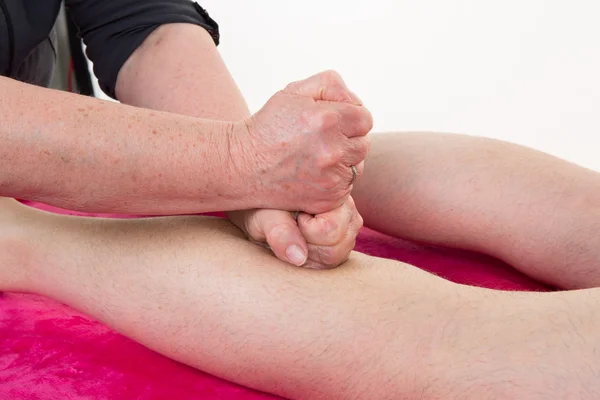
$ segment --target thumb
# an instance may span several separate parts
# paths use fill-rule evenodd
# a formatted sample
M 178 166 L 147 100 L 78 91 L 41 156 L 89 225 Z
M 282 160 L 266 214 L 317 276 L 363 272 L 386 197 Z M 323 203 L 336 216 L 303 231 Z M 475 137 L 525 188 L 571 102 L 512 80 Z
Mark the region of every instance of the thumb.
M 266 241 L 277 258 L 281 260 L 297 266 L 302 266 L 307 261 L 308 246 L 295 220 L 289 212 L 277 210 L 267 210 L 270 212 L 265 212 L 258 216 L 258 223 L 265 237 Z
M 350 90 L 346 85 L 344 81 L 338 73 L 334 71 L 325 71 L 303 80 L 292 83 L 286 87 L 283 92 L 308 97 L 317 100 L 336 102 L 348 103 L 360 106 L 362 102 L 359 97 Z

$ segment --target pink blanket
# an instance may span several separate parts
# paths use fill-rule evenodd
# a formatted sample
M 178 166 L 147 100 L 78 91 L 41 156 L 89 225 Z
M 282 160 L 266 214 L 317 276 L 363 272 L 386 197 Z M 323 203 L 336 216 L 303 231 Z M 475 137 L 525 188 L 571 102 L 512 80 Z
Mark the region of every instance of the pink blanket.
M 257 400 L 275 399 L 275 397 L 238 386 L 172 361 L 128 339 L 69 307 L 40 296 L 0 293 L 0 399 L 62 400 L 75 399 L 113 400 L 150 399 L 201 399 L 205 400 L 222 399 Z M 357 250 L 369 254 L 404 261 L 456 282 L 506 290 L 526 290 L 543 291 L 549 289 L 499 261 L 473 253 L 422 246 L 386 236 L 364 228 L 357 242 Z M 39 207 L 58 212 L 66 212 L 35 204 Z

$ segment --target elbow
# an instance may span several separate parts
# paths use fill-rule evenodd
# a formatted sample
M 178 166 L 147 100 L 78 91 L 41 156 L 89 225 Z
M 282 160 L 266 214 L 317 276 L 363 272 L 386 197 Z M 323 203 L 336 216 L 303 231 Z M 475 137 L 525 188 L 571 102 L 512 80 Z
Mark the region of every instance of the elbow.
M 209 32 L 217 45 L 219 41 L 219 35 L 218 24 L 210 18 L 207 12 L 195 3 L 185 0 L 178 0 L 166 1 L 158 0 L 150 1 L 132 0 L 120 2 L 108 2 L 98 0 L 86 2 L 85 12 L 79 9 L 73 9 L 73 17 L 79 27 L 84 41 L 87 47 L 86 51 L 89 58 L 94 63 L 94 72 L 99 82 L 101 89 L 109 96 L 116 99 L 116 83 L 120 70 L 133 53 L 137 50 L 153 31 L 162 25 L 180 23 L 199 25 Z

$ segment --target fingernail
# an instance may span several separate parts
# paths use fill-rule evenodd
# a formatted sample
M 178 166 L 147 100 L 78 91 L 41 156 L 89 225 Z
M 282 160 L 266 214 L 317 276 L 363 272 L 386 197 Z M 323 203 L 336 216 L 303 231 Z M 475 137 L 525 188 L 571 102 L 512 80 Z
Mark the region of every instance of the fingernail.
M 302 249 L 297 245 L 290 245 L 286 250 L 286 256 L 290 262 L 291 262 L 295 265 L 299 266 L 303 265 L 306 261 L 306 255 Z

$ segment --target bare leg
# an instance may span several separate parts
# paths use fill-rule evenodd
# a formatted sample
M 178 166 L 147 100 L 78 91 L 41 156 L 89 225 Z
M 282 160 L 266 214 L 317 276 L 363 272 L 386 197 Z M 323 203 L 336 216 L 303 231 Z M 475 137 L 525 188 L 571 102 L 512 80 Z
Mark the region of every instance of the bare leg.
M 372 135 L 372 147 L 366 163 L 365 174 L 352 192 L 366 225 L 392 235 L 425 242 L 484 252 L 504 260 L 532 277 L 563 288 L 579 288 L 600 286 L 600 174 L 585 169 L 532 149 L 495 140 L 458 135 L 426 133 Z
M 53 215 L 23 207 L 7 199 L 1 201 L 0 288 L 37 292 L 59 300 L 84 311 L 135 340 L 163 354 L 226 379 L 294 399 L 503 398 L 594 397 L 600 389 L 599 359 L 593 355 L 600 323 L 598 290 L 543 294 L 502 293 L 456 285 L 401 263 L 354 254 L 346 265 L 328 272 L 287 267 L 262 249 L 247 242 L 227 221 L 195 217 L 161 218 L 142 220 L 97 220 Z M 6 251 L 17 243 L 27 253 Z
M 87 313 L 135 340 L 165 355 L 229 380 L 292 398 L 335 398 L 352 398 L 376 381 L 381 387 L 389 377 L 375 371 L 381 365 L 413 371 L 420 368 L 422 348 L 417 355 L 413 345 L 427 328 L 419 322 L 419 315 L 435 315 L 443 293 L 455 291 L 455 286 L 416 269 L 355 254 L 346 267 L 320 273 L 286 266 L 265 250 L 248 242 L 229 221 L 196 217 L 161 218 L 142 220 L 97 220 L 54 215 L 23 207 L 11 200 L 0 202 L 5 223 L 1 225 L 5 231 L 9 218 L 19 222 L 21 229 L 13 230 L 11 243 L 32 243 L 30 268 L 25 271 L 9 267 L 0 278 L 0 288 L 40 293 L 61 301 Z M 407 392 L 421 385 L 411 373 L 395 377 Z M 380 282 L 388 273 L 410 284 L 400 288 L 394 285 L 383 291 Z M 423 285 L 438 288 L 431 296 L 420 292 Z M 396 318 L 412 322 L 398 332 Z M 396 346 L 406 346 L 392 357 L 386 350 Z

